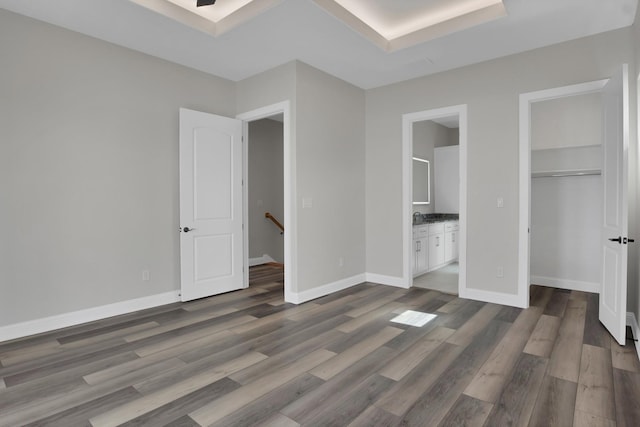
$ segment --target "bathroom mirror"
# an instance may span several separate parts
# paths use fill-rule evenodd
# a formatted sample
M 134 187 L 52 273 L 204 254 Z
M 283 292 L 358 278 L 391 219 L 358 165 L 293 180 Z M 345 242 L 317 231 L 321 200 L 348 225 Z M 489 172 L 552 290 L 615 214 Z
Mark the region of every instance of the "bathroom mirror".
M 430 164 L 428 160 L 416 157 L 413 157 L 413 205 L 425 205 L 430 204 Z

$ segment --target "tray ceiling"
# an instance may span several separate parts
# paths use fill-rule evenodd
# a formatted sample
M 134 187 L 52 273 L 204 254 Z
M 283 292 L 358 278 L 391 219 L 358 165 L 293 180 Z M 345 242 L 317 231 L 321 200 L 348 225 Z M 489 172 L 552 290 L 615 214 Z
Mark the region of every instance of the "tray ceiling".
M 365 89 L 444 71 L 541 47 L 633 25 L 638 0 L 451 0 L 218 0 L 217 5 L 200 8 L 220 7 L 216 16 L 203 16 L 177 4 L 183 0 L 0 0 L 0 7 L 24 15 L 231 80 L 238 81 L 290 61 L 299 60 Z M 442 7 L 454 3 L 465 12 L 457 17 Z M 469 19 L 490 12 L 500 12 L 476 21 Z M 436 15 L 445 21 L 434 24 Z

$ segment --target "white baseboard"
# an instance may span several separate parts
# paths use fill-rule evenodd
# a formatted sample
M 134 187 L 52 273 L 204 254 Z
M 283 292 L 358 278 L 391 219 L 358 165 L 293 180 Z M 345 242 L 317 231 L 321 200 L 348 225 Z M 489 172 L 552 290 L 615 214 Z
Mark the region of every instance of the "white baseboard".
M 462 298 L 497 304 L 510 306 L 524 308 L 528 305 L 528 295 L 527 293 L 525 302 L 518 294 L 509 294 L 461 287 L 459 290 L 460 297 Z
M 0 327 L 0 342 L 28 336 L 102 319 L 180 301 L 179 290 L 169 292 L 110 304 L 53 316 L 28 321 Z
M 636 318 L 633 312 L 627 312 L 626 321 L 627 326 L 631 326 L 633 337 L 635 340 L 635 346 L 637 355 L 640 361 L 640 327 Z
M 288 294 L 287 301 L 295 304 L 299 304 L 318 298 L 334 293 L 365 282 L 365 274 L 363 273 L 331 283 L 308 290 L 300 292 L 292 292 Z
M 379 284 L 407 289 L 409 288 L 409 286 L 402 277 L 389 276 L 372 273 L 365 273 L 365 280 L 368 282 Z
M 267 254 L 264 254 L 263 256 L 255 258 L 249 258 L 248 263 L 249 261 L 249 267 L 260 265 L 272 262 L 276 262 L 277 261 Z
M 600 294 L 600 283 L 579 281 L 564 279 L 550 277 L 531 275 L 529 281 L 533 284 L 553 287 L 563 289 L 580 291 Z

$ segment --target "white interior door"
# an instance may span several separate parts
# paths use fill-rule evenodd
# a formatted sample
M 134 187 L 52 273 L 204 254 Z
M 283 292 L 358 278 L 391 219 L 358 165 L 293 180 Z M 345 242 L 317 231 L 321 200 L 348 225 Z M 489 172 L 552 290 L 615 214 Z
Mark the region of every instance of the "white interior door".
M 621 346 L 625 341 L 627 279 L 628 199 L 627 201 L 628 174 L 629 108 L 628 68 L 625 63 L 622 68 L 603 88 L 603 127 L 604 131 L 603 148 L 604 208 L 603 247 L 603 279 L 599 302 L 599 319 Z
M 243 288 L 242 169 L 242 121 L 186 109 L 180 109 L 180 232 L 181 262 L 181 300 L 186 301 Z

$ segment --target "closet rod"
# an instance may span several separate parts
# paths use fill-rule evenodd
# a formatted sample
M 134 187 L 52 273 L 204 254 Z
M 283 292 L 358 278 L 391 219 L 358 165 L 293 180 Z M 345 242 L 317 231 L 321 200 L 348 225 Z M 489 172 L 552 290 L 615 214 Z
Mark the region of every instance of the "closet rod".
M 549 177 L 561 177 L 578 176 L 582 176 L 601 175 L 601 169 L 582 169 L 580 170 L 564 170 L 548 171 L 532 172 L 532 178 Z

